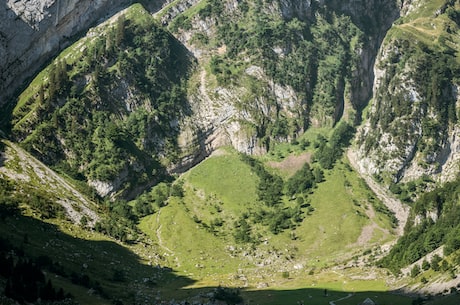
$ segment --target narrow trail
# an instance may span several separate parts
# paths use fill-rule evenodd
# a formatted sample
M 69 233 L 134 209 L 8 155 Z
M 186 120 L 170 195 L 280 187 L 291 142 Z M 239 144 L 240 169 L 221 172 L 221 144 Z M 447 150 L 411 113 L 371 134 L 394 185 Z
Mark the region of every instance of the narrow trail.
M 206 81 L 206 70 L 204 69 L 203 68 L 200 74 L 200 87 L 199 85 L 200 94 L 205 100 L 207 104 L 212 104 L 212 101 L 207 92 Z
M 349 298 L 353 296 L 353 294 L 351 293 L 346 296 L 342 298 L 332 301 L 329 302 L 329 305 L 336 305 L 336 303 L 334 302 L 338 302 Z
M 157 222 L 158 227 L 156 231 L 156 234 L 158 241 L 159 246 L 165 250 L 167 252 L 171 254 L 174 254 L 174 252 L 166 246 L 165 246 L 161 237 L 161 232 L 162 224 L 160 224 L 160 221 L 161 209 L 160 209 L 157 214 L 156 220 Z
M 373 180 L 373 178 L 369 175 L 360 171 L 358 165 L 356 152 L 348 148 L 347 155 L 351 165 L 360 175 L 365 181 L 370 188 L 377 196 L 391 211 L 395 213 L 395 216 L 398 220 L 398 226 L 396 231 L 399 236 L 403 235 L 405 225 L 406 225 L 409 214 L 409 207 L 402 204 L 400 200 L 391 195 L 385 188 Z

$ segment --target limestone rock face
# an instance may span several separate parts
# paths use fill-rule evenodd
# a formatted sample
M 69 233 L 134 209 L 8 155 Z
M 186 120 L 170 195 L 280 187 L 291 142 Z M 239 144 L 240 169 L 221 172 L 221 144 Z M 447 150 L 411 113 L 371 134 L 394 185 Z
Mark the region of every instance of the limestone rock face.
M 267 150 L 256 133 L 261 124 L 256 117 L 263 117 L 265 121 L 275 121 L 278 113 L 287 118 L 293 118 L 304 112 L 305 102 L 291 87 L 278 84 L 270 79 L 260 66 L 252 65 L 244 73 L 266 84 L 267 91 L 277 103 L 275 108 L 269 101 L 260 96 L 247 100 L 248 92 L 244 85 L 237 88 L 214 88 L 209 86 L 211 76 L 203 70 L 200 76 L 196 92 L 190 98 L 194 115 L 192 119 L 184 121 L 181 126 L 181 134 L 179 142 L 185 153 L 183 160 L 173 171 L 180 171 L 186 169 L 209 154 L 217 147 L 229 144 L 239 151 L 251 154 L 262 154 Z M 348 15 L 367 35 L 363 47 L 356 50 L 359 60 L 352 74 L 350 86 L 347 90 L 344 103 L 351 103 L 353 108 L 359 111 L 366 106 L 371 97 L 374 77 L 373 70 L 377 52 L 387 30 L 399 15 L 399 7 L 392 2 L 376 0 L 324 1 L 320 0 L 283 0 L 279 1 L 267 2 L 262 8 L 266 14 L 280 17 L 286 20 L 297 18 L 307 23 L 314 22 L 315 14 L 329 9 L 338 15 Z M 208 57 L 214 55 L 213 50 L 194 44 L 193 39 L 198 33 L 207 37 L 216 37 L 216 26 L 218 22 L 211 17 L 201 18 L 194 16 L 190 21 L 190 27 L 177 31 L 175 35 L 200 62 Z M 162 24 L 168 24 L 179 14 L 194 4 L 197 0 L 182 0 L 174 3 L 161 18 Z M 225 13 L 238 16 L 239 1 L 228 0 L 223 3 Z M 274 46 L 273 51 L 281 58 L 289 52 L 281 46 Z M 346 106 L 338 107 L 336 118 L 338 121 Z M 214 51 L 218 54 L 225 54 L 227 48 L 224 46 Z M 338 91 L 344 92 L 344 84 L 337 84 L 342 87 Z M 316 125 L 313 119 L 312 120 L 312 125 Z
M 375 77 L 372 102 L 367 119 L 358 136 L 360 163 L 359 167 L 369 174 L 378 175 L 392 182 L 406 182 L 429 176 L 440 182 L 448 181 L 456 178 L 460 170 L 459 125 L 458 116 L 460 108 L 459 86 L 457 78 L 458 65 L 455 54 L 449 51 L 440 52 L 439 49 L 444 40 L 424 40 L 424 36 L 408 38 L 407 34 L 396 32 L 405 30 L 409 27 L 402 19 L 390 32 L 380 48 L 374 69 Z M 401 6 L 401 13 L 411 20 L 418 17 L 411 12 L 417 13 L 421 7 L 421 1 L 404 1 Z M 434 10 L 426 18 L 432 19 L 429 27 L 438 28 L 446 8 L 445 6 Z M 456 44 L 442 47 L 453 50 L 459 47 Z M 446 31 L 445 35 L 456 34 L 452 31 Z M 420 27 L 416 18 L 413 23 Z
M 287 19 L 294 18 L 292 17 L 297 16 L 303 19 L 312 17 L 311 16 L 311 9 L 312 1 L 310 0 L 291 1 L 289 0 L 284 0 L 280 1 L 280 7 L 283 17 Z
M 0 105 L 8 102 L 7 98 L 24 85 L 24 81 L 32 76 L 54 55 L 61 49 L 70 44 L 74 36 L 120 10 L 132 1 L 126 0 L 9 0 L 0 2 Z
M 57 0 L 48 0 L 44 1 L 36 0 L 14 1 L 9 0 L 6 4 L 9 9 L 11 9 L 13 13 L 26 23 L 33 28 L 37 30 L 39 29 L 39 24 L 45 17 L 50 16 L 48 10 L 54 3 Z

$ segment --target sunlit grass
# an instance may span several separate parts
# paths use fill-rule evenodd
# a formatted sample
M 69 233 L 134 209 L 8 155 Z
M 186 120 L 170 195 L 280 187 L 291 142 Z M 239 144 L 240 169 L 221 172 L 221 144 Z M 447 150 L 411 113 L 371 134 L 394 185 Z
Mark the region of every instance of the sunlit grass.
M 208 159 L 192 169 L 186 176 L 186 181 L 196 190 L 203 190 L 205 196 L 214 196 L 220 200 L 232 210 L 241 210 L 248 203 L 252 203 L 257 200 L 256 193 L 256 188 L 258 181 L 258 177 L 252 172 L 250 167 L 242 161 L 236 152 L 232 149 L 222 150 L 217 151 L 216 156 Z

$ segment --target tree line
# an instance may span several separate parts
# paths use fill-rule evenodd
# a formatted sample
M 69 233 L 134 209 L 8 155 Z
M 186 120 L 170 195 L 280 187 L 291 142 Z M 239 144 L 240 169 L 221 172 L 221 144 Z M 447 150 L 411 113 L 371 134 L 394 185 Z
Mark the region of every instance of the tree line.
M 444 255 L 450 255 L 455 253 L 459 257 L 458 250 L 460 250 L 460 208 L 458 205 L 458 199 L 460 195 L 460 177 L 454 181 L 450 182 L 432 191 L 422 194 L 419 199 L 415 201 L 412 210 L 412 215 L 411 220 L 405 228 L 405 234 L 399 239 L 397 244 L 393 247 L 388 255 L 380 261 L 380 265 L 385 267 L 397 273 L 403 267 L 411 264 L 442 245 L 444 245 Z M 421 217 L 420 223 L 414 223 L 414 217 Z M 430 215 L 436 215 L 437 219 L 433 219 Z

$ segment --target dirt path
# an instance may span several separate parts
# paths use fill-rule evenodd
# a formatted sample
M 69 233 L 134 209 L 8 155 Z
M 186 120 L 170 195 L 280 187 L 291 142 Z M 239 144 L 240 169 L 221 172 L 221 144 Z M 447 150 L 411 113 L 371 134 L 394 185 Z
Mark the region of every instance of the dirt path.
M 156 231 L 156 234 L 158 241 L 159 246 L 167 252 L 171 254 L 174 254 L 174 252 L 166 246 L 165 246 L 161 237 L 161 234 L 162 224 L 160 224 L 160 221 L 161 209 L 160 209 L 157 214 L 156 220 L 157 222 L 158 227 Z
M 393 196 L 382 186 L 373 180 L 371 176 L 365 173 L 359 171 L 356 152 L 348 148 L 347 155 L 351 165 L 360 175 L 365 181 L 370 188 L 377 196 L 391 211 L 395 213 L 395 216 L 398 220 L 397 234 L 400 236 L 402 235 L 409 215 L 409 208 L 401 203 L 398 199 Z
M 336 305 L 335 302 L 338 302 L 349 298 L 353 296 L 353 294 L 349 293 L 351 294 L 349 294 L 346 296 L 342 298 L 332 301 L 329 302 L 329 305 Z

